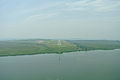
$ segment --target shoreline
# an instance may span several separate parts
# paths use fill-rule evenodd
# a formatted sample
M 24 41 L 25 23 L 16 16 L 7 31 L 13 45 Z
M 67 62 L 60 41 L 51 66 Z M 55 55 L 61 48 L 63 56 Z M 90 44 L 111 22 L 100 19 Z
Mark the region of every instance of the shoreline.
M 55 52 L 51 53 L 53 52 L 47 53 L 39 53 L 27 54 L 22 54 L 10 55 L 6 55 L 0 56 L 1 57 L 5 57 L 18 56 L 27 56 L 28 54 L 28 56 L 32 55 L 36 55 L 49 54 L 59 54 L 60 55 L 61 54 L 74 52 L 85 52 L 85 50 L 80 51 L 78 50 L 76 51 L 72 51 L 59 53 L 53 53 Z M 86 50 L 89 51 L 97 51 L 100 50 L 105 51 L 109 50 L 107 51 L 112 50 L 119 50 L 120 48 L 116 49 L 103 49 L 105 50 L 101 49 L 91 50 Z
M 0 41 L 0 57 L 7 56 L 12 56 L 27 55 L 45 54 L 52 54 L 50 53 L 60 54 L 79 51 L 84 51 L 99 50 L 109 50 L 120 49 L 120 42 L 118 41 L 110 41 L 94 40 L 90 41 L 92 40 L 15 40 L 17 41 L 12 40 L 10 41 Z

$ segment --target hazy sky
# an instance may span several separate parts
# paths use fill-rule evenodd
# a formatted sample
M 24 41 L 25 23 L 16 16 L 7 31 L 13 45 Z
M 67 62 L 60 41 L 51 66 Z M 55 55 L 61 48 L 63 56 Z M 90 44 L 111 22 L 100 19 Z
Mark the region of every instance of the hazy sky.
M 17 38 L 52 38 L 79 39 L 116 39 L 120 40 L 120 0 L 0 0 L 0 39 Z

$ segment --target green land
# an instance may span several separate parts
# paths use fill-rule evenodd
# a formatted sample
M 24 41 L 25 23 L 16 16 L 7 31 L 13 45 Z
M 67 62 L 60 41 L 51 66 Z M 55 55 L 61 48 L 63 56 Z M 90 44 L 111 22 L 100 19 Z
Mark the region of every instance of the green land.
M 65 52 L 81 51 L 94 50 L 105 50 L 120 49 L 120 41 L 104 40 L 55 40 L 39 39 L 31 39 L 27 40 L 14 40 L 0 41 L 0 56 L 9 56 L 24 55 L 42 54 L 53 53 L 61 54 Z

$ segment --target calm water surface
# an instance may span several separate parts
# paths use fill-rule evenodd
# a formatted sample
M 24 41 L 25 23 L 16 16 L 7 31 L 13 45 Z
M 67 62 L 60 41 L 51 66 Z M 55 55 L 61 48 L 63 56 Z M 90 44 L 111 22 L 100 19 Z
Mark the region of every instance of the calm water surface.
M 60 54 L 46 54 L 34 55 L 18 56 L 0 57 L 0 80 L 120 80 L 120 51 L 119 49 L 117 50 L 105 50 L 87 51 L 75 52 Z

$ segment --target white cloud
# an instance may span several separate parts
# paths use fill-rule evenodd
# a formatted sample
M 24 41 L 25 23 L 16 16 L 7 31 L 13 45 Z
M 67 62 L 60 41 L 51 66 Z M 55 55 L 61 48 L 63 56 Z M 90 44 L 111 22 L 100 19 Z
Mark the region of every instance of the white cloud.
M 84 10 L 89 10 L 101 12 L 110 11 L 118 10 L 120 6 L 120 1 L 105 0 L 104 0 L 81 0 L 77 1 L 71 2 L 65 4 L 66 6 L 66 10 L 72 11 L 75 10 L 83 11 Z
M 37 21 L 50 18 L 54 17 L 58 15 L 57 13 L 48 13 L 50 14 L 46 13 L 48 14 L 41 14 L 29 16 L 27 19 L 26 18 L 24 22 L 28 22 Z
M 109 2 L 107 1 L 103 3 L 99 6 L 95 5 L 97 6 L 96 11 L 111 11 L 118 10 L 120 6 L 120 1 L 111 1 Z M 103 0 L 101 0 L 101 1 L 102 1 Z M 98 4 L 99 4 L 99 3 L 98 2 Z

